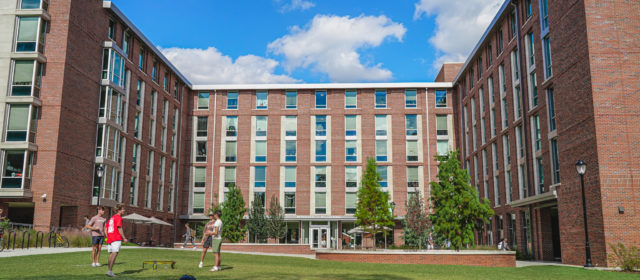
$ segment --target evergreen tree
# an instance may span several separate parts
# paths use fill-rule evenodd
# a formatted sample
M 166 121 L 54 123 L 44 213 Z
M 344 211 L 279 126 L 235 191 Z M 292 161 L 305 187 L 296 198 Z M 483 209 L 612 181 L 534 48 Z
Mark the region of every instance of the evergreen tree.
M 439 166 L 438 177 L 439 182 L 431 182 L 431 200 L 433 209 L 432 213 L 429 217 L 433 226 L 435 235 L 441 240 L 447 240 L 451 242 L 451 247 L 457 250 L 465 246 L 474 244 L 474 229 L 478 229 L 477 225 L 488 222 L 489 217 L 493 216 L 493 211 L 490 206 L 489 202 L 486 198 L 481 202 L 475 189 L 469 185 L 470 177 L 467 171 L 461 168 L 457 150 L 456 152 L 451 152 L 445 157 L 437 158 L 441 161 Z
M 407 201 L 407 212 L 403 221 L 404 231 L 403 237 L 406 245 L 414 248 L 423 249 L 426 247 L 426 240 L 428 236 L 428 231 L 429 223 L 422 197 L 418 194 L 412 194 Z
M 246 210 L 245 203 L 240 190 L 234 186 L 236 185 L 231 183 L 228 187 L 228 192 L 227 199 L 221 204 L 222 210 L 222 215 L 221 219 L 223 223 L 222 238 L 228 240 L 229 242 L 236 243 L 244 239 L 247 229 L 245 224 L 244 226 L 242 220 Z
M 356 220 L 356 224 L 363 227 L 364 230 L 370 233 L 375 237 L 376 234 L 384 231 L 386 233 L 385 227 L 394 227 L 392 208 L 387 193 L 382 191 L 379 183 L 380 175 L 377 171 L 377 164 L 375 158 L 368 158 L 366 168 L 361 181 L 361 186 L 358 191 L 358 201 L 355 213 Z
M 267 228 L 268 236 L 277 240 L 278 241 L 286 236 L 286 224 L 284 220 L 284 209 L 280 206 L 279 201 L 273 194 L 270 200 L 270 205 L 268 213 Z
M 250 234 L 253 238 L 255 243 L 265 243 L 268 236 L 267 225 L 267 220 L 265 217 L 265 210 L 261 200 L 259 199 L 254 199 L 251 206 L 249 210 L 249 214 L 247 222 L 247 226 Z

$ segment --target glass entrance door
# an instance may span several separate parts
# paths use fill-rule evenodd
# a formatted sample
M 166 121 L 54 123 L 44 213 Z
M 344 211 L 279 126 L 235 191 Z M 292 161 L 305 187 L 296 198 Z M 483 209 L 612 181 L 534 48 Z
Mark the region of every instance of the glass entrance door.
M 329 248 L 330 240 L 330 232 L 329 227 L 313 227 L 310 231 L 310 244 L 312 249 L 327 249 Z

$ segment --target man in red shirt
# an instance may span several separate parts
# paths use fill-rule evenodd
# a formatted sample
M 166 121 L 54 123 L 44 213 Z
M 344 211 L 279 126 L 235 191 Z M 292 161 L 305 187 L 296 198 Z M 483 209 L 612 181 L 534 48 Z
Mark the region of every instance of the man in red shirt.
M 107 276 L 114 277 L 115 276 L 112 270 L 114 264 L 122 243 L 124 240 L 125 244 L 128 240 L 125 238 L 122 226 L 122 215 L 124 214 L 125 210 L 122 204 L 118 204 L 115 208 L 116 214 L 110 218 L 106 225 L 106 233 L 108 248 L 109 255 L 108 264 L 108 269 Z

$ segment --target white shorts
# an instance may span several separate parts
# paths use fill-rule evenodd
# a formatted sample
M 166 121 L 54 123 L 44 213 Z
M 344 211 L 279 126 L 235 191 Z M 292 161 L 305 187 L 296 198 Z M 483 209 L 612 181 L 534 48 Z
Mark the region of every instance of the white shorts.
M 113 241 L 112 243 L 108 244 L 108 252 L 111 253 L 115 252 L 115 253 L 119 252 L 121 245 L 122 242 L 120 241 Z

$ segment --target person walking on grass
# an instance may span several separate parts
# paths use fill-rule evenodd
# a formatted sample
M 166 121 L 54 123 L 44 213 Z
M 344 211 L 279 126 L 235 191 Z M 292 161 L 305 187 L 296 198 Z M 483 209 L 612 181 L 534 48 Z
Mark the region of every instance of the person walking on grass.
M 104 231 L 104 227 L 106 219 L 103 217 L 104 213 L 104 207 L 98 205 L 97 209 L 97 213 L 94 217 L 93 216 L 85 227 L 85 228 L 91 231 L 93 249 L 92 247 L 92 267 L 100 267 L 100 255 L 105 235 Z
M 215 216 L 213 213 L 209 213 L 208 218 L 209 216 L 209 220 L 205 225 L 203 231 L 203 235 L 201 241 L 203 248 L 201 255 L 200 263 L 199 263 L 198 267 L 201 268 L 203 267 L 203 263 L 206 253 L 211 246 L 212 241 L 212 237 L 208 235 L 208 233 L 213 231 L 215 220 Z
M 184 243 L 182 246 L 183 249 L 187 244 L 190 241 L 192 245 L 194 250 L 198 249 L 197 248 L 194 242 L 194 238 L 195 239 L 192 235 L 192 229 L 190 228 L 188 223 L 185 223 L 185 234 L 181 235 L 186 238 L 185 239 Z
M 115 206 L 116 214 L 110 218 L 106 225 L 106 230 L 109 256 L 108 263 L 108 271 L 105 275 L 112 277 L 116 277 L 112 270 L 114 265 L 121 246 L 123 242 L 129 242 L 124 235 L 122 220 L 122 215 L 124 214 L 125 210 L 122 204 L 119 204 Z
M 210 271 L 220 271 L 220 266 L 221 260 L 220 251 L 222 240 L 221 235 L 222 229 L 221 212 L 222 211 L 218 210 L 214 213 L 209 215 L 210 220 L 205 226 L 202 240 L 206 240 L 203 243 L 203 250 L 200 263 L 198 268 L 202 268 L 203 264 L 204 257 L 208 249 L 211 248 L 215 259 L 215 263 L 213 267 Z

